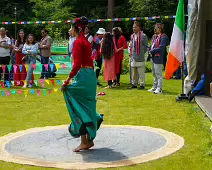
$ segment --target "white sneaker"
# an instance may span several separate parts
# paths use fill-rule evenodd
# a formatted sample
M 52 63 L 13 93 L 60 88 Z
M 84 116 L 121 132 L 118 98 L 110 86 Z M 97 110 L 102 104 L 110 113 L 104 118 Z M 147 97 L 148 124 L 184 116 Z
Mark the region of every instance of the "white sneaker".
M 149 92 L 155 92 L 156 89 L 152 88 L 147 91 Z
M 30 84 L 27 86 L 30 88 L 32 88 L 32 85 Z
M 27 85 L 25 83 L 24 86 L 21 88 L 27 88 Z
M 162 90 L 160 89 L 156 89 L 154 92 L 154 94 L 162 94 Z

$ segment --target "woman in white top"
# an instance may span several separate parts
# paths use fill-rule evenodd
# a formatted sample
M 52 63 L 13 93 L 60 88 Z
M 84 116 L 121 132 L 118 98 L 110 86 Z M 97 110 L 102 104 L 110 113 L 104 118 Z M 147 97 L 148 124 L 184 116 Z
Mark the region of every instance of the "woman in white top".
M 32 80 L 33 68 L 33 64 L 36 64 L 36 58 L 38 51 L 38 45 L 35 41 L 35 38 L 33 34 L 29 34 L 26 40 L 26 44 L 25 42 L 22 52 L 22 53 L 26 55 L 25 58 L 26 64 L 29 64 L 29 68 L 27 74 L 26 81 L 28 81 L 24 84 L 23 88 L 26 88 L 28 86 L 30 89 L 32 86 Z

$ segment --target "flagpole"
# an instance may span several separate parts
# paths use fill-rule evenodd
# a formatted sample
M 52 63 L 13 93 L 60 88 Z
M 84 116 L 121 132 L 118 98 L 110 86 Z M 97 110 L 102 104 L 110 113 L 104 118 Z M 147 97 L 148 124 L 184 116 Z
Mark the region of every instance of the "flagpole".
M 181 73 L 182 87 L 182 91 L 181 95 L 176 98 L 176 101 L 188 100 L 188 96 L 185 94 L 184 93 L 184 62 L 186 61 L 183 61 L 182 64 L 181 69 Z M 184 45 L 184 50 L 185 48 L 185 43 Z M 185 56 L 184 59 L 185 60 Z
M 181 66 L 182 72 L 181 70 L 182 75 L 181 73 L 182 86 L 182 94 L 184 94 L 184 60 L 182 63 L 182 68 Z

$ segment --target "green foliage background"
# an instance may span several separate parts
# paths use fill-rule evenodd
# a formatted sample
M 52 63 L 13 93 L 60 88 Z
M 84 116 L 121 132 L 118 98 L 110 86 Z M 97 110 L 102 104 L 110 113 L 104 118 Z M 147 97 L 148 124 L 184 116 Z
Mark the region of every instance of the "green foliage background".
M 96 19 L 107 18 L 107 10 L 108 0 L 24 0 L 26 1 L 18 0 L 2 0 L 0 7 L 0 21 L 15 21 L 14 8 L 16 5 L 17 9 L 17 21 L 39 21 L 66 20 L 70 20 L 76 17 L 84 15 L 90 19 Z M 131 17 L 143 17 L 150 16 L 171 15 L 175 15 L 177 7 L 178 0 L 115 0 L 114 17 L 122 18 Z M 43 27 L 47 27 L 50 31 L 51 36 L 56 39 L 63 38 L 68 38 L 68 29 L 70 28 L 70 24 L 61 24 L 57 25 L 51 24 L 53 25 L 17 25 L 17 30 L 21 28 L 25 29 L 26 33 L 34 33 L 39 40 L 40 38 L 40 31 Z M 146 34 L 150 37 L 153 35 L 153 30 L 155 22 L 164 22 L 166 30 L 166 34 L 170 37 L 171 35 L 174 19 L 164 20 L 159 19 L 152 21 L 140 21 Z M 127 22 L 115 22 L 113 26 L 121 26 L 127 39 L 129 39 L 132 32 L 132 20 Z M 94 34 L 100 26 L 106 28 L 108 23 L 89 23 L 92 28 L 92 33 Z M 15 26 L 13 25 L 4 25 L 14 36 Z

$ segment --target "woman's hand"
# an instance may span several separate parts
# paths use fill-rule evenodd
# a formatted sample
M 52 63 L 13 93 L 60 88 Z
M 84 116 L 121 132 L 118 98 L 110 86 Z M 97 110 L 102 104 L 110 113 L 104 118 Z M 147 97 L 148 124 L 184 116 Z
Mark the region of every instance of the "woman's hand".
M 124 49 L 123 48 L 123 47 L 120 48 L 115 50 L 116 53 Z
M 66 87 L 69 83 L 71 80 L 71 78 L 69 76 L 66 81 L 64 83 L 61 88 L 61 91 L 64 91 Z

